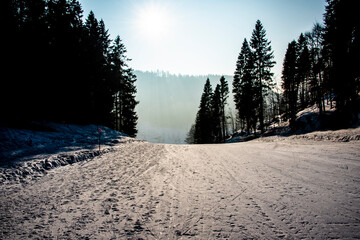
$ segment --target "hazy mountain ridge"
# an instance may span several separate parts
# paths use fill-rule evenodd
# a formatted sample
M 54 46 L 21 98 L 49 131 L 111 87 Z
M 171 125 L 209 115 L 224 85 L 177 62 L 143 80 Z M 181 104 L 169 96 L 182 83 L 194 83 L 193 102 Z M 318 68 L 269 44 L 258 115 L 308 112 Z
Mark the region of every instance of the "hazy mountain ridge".
M 199 105 L 201 95 L 205 81 L 209 78 L 214 89 L 222 75 L 198 75 L 198 76 L 171 74 L 167 72 L 159 71 L 155 72 L 133 71 L 137 77 L 137 100 L 141 102 L 137 107 L 137 112 L 139 117 L 138 126 L 138 138 L 146 140 L 150 142 L 175 143 L 183 143 L 186 135 L 191 126 L 194 122 Z M 233 76 L 224 75 L 229 84 L 231 90 Z M 228 100 L 229 107 L 233 104 L 232 95 Z

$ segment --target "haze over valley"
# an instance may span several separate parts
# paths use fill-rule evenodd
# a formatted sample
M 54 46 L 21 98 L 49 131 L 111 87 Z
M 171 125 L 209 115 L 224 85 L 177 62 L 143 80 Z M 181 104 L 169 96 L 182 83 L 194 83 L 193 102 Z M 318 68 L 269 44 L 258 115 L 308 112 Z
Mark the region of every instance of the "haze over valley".
M 206 79 L 209 78 L 214 87 L 219 81 L 222 75 L 207 75 L 201 76 L 180 75 L 172 74 L 160 71 L 152 72 L 135 71 L 137 78 L 136 87 L 137 85 L 137 100 L 140 102 L 136 109 L 139 116 L 138 125 L 138 138 L 151 142 L 158 143 L 170 143 L 181 144 L 185 143 L 186 136 L 191 126 L 195 122 L 196 114 L 199 106 L 201 95 Z M 234 111 L 234 106 L 232 96 L 229 97 L 227 112 Z M 225 76 L 231 87 L 232 76 Z

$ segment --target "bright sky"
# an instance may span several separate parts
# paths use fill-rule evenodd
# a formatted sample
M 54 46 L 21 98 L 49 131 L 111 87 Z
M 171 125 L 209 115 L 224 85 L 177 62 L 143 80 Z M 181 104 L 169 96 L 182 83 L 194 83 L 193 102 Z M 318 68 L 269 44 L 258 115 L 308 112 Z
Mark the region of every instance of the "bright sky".
M 112 39 L 119 34 L 128 51 L 127 56 L 133 60 L 129 64 L 133 69 L 154 71 L 159 70 L 169 71 L 169 73 L 198 75 L 217 74 L 232 75 L 235 70 L 235 64 L 244 38 L 250 39 L 257 19 L 261 20 L 267 32 L 267 37 L 272 43 L 276 64 L 273 70 L 276 80 L 280 80 L 283 60 L 288 43 L 297 39 L 301 32 L 310 31 L 315 22 L 323 23 L 323 14 L 325 10 L 325 0 L 174 0 L 80 0 L 84 13 L 85 18 L 92 9 L 98 20 L 103 19 Z

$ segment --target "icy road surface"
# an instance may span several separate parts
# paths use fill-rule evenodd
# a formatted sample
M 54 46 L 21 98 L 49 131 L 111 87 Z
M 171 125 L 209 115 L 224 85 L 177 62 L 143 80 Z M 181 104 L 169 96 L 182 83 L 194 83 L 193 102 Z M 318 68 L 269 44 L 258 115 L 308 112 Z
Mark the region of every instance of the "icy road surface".
M 0 239 L 46 238 L 59 239 L 212 239 L 220 238 L 233 239 L 270 239 L 281 238 L 290 239 L 313 238 L 319 239 L 338 238 L 360 238 L 360 142 L 340 143 L 292 140 L 284 141 L 266 142 L 256 141 L 243 143 L 220 145 L 161 145 L 138 142 L 118 144 L 115 151 L 96 157 L 89 161 L 56 168 L 37 180 L 30 180 L 26 184 L 8 183 L 0 186 Z

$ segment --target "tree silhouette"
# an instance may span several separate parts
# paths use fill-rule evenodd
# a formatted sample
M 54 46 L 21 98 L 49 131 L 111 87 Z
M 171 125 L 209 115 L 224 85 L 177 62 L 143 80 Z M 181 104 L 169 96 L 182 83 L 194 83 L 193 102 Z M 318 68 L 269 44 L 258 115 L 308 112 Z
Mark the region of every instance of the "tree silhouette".
M 226 115 L 225 110 L 227 98 L 228 98 L 229 90 L 228 84 L 224 76 L 223 75 L 220 79 L 219 91 L 220 95 L 220 107 L 221 119 L 222 127 L 221 125 L 222 131 L 222 141 L 225 142 L 226 132 Z
M 233 89 L 234 96 L 235 106 L 238 111 L 239 117 L 245 123 L 247 132 L 249 135 L 252 127 L 256 134 L 256 112 L 258 101 L 258 89 L 256 84 L 255 71 L 254 59 L 253 54 L 248 43 L 245 38 L 237 61 L 236 70 L 234 74 Z
M 194 141 L 196 144 L 203 143 L 212 143 L 213 141 L 212 130 L 212 101 L 213 93 L 212 86 L 211 86 L 209 78 L 208 78 L 205 83 L 203 92 L 201 97 L 199 109 L 196 117 L 195 126 Z
M 208 130 L 212 132 L 212 142 L 216 143 L 223 142 L 224 137 L 223 136 L 222 131 L 223 121 L 222 123 L 223 117 L 222 101 L 221 92 L 221 85 L 217 84 L 212 97 L 211 104 L 211 128 Z
M 273 87 L 273 82 L 272 78 L 273 74 L 271 70 L 275 63 L 273 60 L 274 56 L 271 46 L 271 42 L 266 39 L 266 31 L 263 26 L 260 20 L 257 20 L 256 24 L 251 37 L 250 44 L 253 50 L 254 66 L 254 74 L 256 78 L 257 82 L 258 89 L 259 113 L 258 112 L 261 133 L 265 132 L 264 131 L 264 97 L 267 93 L 267 91 Z
M 301 33 L 297 42 L 297 48 L 296 73 L 297 83 L 299 84 L 298 88 L 299 88 L 300 107 L 303 108 L 308 107 L 306 106 L 310 104 L 309 85 L 311 73 L 311 63 L 307 40 L 303 34 L 304 33 Z
M 295 41 L 292 41 L 288 46 L 285 56 L 283 65 L 282 78 L 282 87 L 284 90 L 284 97 L 286 101 L 287 105 L 287 114 L 290 119 L 290 127 L 294 127 L 295 120 L 297 111 L 298 87 L 297 77 L 296 73 L 297 73 L 296 63 L 297 59 L 297 45 Z
M 324 48 L 328 61 L 327 72 L 329 79 L 329 84 L 331 89 L 335 95 L 336 104 L 336 108 L 339 114 L 341 114 L 345 122 L 355 122 L 357 119 L 357 114 L 359 111 L 360 72 L 359 68 L 360 64 L 360 58 L 359 54 L 360 50 L 360 18 L 356 1 L 327 0 L 328 5 L 326 7 L 324 37 Z
M 134 109 L 137 103 L 134 99 L 136 77 L 129 67 L 114 69 L 112 54 L 111 40 L 103 20 L 98 21 L 92 11 L 91 11 L 84 23 L 82 19 L 82 11 L 80 3 L 76 0 L 19 0 L 15 1 L 6 0 L 0 2 L 5 11 L 4 17 L 7 23 L 5 27 L 8 37 L 4 39 L 3 47 L 7 49 L 3 55 L 6 60 L 4 64 L 4 75 L 9 84 L 2 90 L 1 99 L 2 118 L 0 122 L 8 124 L 20 124 L 29 120 L 42 120 L 79 123 L 83 124 L 92 123 L 112 126 L 114 121 L 112 111 L 114 107 L 114 95 L 120 90 L 116 86 L 116 79 L 121 75 L 125 80 L 122 89 L 122 104 L 127 106 L 127 110 L 122 112 L 127 133 L 134 136 L 137 117 Z M 129 59 L 123 59 L 125 63 Z
M 315 102 L 318 106 L 321 115 L 324 110 L 324 94 L 325 90 L 324 81 L 324 70 L 323 47 L 323 34 L 324 30 L 323 26 L 318 23 L 316 23 L 313 27 L 312 31 L 306 35 L 310 45 L 311 67 L 311 72 L 312 74 L 310 82 L 310 89 L 312 98 L 312 102 Z
M 325 100 L 330 101 L 330 106 L 332 107 L 334 99 L 336 104 L 336 123 L 337 127 L 345 127 L 357 122 L 360 109 L 360 102 L 359 98 L 360 86 L 360 73 L 359 68 L 360 62 L 360 58 L 358 53 L 360 49 L 360 18 L 356 11 L 355 1 L 328 0 L 324 17 L 324 26 L 318 23 L 315 24 L 311 31 L 306 33 L 305 36 L 301 34 L 296 45 L 296 54 L 295 68 L 293 62 L 294 43 L 289 44 L 289 47 L 285 57 L 283 69 L 283 84 L 284 94 L 287 101 L 289 116 L 293 123 L 295 108 L 293 110 L 294 102 L 300 102 L 300 107 L 304 108 L 309 105 L 317 104 L 320 116 L 325 110 Z M 291 84 L 293 77 L 293 69 L 295 69 L 295 85 Z M 297 93 L 296 89 L 298 89 L 298 97 L 294 98 Z

